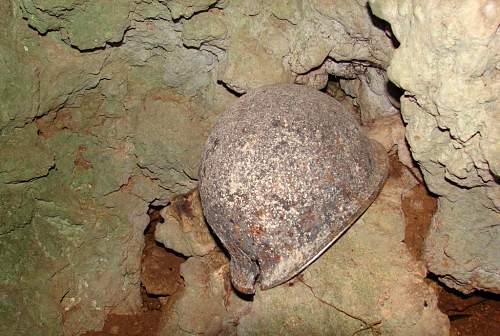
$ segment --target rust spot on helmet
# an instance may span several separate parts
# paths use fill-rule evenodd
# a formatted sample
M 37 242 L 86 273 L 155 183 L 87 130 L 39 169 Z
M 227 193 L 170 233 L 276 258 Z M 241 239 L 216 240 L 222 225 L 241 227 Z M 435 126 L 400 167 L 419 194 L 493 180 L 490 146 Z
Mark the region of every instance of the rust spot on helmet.
M 253 293 L 257 285 L 265 289 L 281 284 L 296 275 L 317 258 L 358 218 L 375 199 L 387 176 L 387 157 L 382 147 L 364 136 L 358 123 L 336 100 L 318 91 L 300 85 L 274 85 L 255 90 L 243 96 L 219 118 L 208 139 L 200 170 L 200 194 L 205 215 L 208 223 L 231 255 L 230 273 L 233 284 L 240 292 Z
M 258 227 L 251 227 L 250 229 L 249 227 L 248 234 L 249 234 L 253 236 L 263 235 L 266 232 L 264 228 Z

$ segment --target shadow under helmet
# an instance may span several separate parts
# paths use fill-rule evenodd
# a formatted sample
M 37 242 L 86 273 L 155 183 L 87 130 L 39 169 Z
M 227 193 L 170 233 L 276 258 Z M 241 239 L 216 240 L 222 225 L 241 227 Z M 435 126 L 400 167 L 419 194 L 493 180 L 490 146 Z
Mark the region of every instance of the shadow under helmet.
M 366 209 L 375 199 L 387 176 L 387 156 L 382 146 L 364 136 L 357 121 L 334 98 L 313 89 L 298 85 L 274 85 L 260 88 L 246 94 L 219 117 L 208 138 L 200 169 L 200 192 L 204 213 L 209 224 L 229 253 L 231 280 L 236 289 L 244 293 L 253 294 L 258 283 L 262 289 L 271 288 L 286 281 L 304 269 L 324 252 Z

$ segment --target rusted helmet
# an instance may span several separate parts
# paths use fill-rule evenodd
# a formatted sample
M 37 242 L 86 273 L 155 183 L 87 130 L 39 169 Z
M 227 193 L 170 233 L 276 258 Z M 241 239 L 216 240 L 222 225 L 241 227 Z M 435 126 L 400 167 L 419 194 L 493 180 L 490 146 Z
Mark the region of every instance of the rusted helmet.
M 304 269 L 324 252 L 364 211 L 376 197 L 386 178 L 388 165 L 385 151 L 379 144 L 366 138 L 362 133 L 358 123 L 336 100 L 321 92 L 300 85 L 272 85 L 247 93 L 219 117 L 208 138 L 200 169 L 200 194 L 205 215 L 209 225 L 230 254 L 230 269 L 232 282 L 236 289 L 244 293 L 254 293 L 257 283 L 263 289 L 271 288 L 286 281 Z

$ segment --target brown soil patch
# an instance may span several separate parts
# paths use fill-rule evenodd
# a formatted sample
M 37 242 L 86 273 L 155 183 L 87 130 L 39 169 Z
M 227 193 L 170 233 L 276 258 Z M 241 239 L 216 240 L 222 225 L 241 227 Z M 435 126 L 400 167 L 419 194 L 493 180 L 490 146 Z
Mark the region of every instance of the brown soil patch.
M 405 170 L 410 170 L 400 162 L 398 157 L 397 152 L 390 152 L 388 155 L 389 166 L 388 177 L 394 179 L 398 179 L 402 177 Z
M 186 259 L 166 250 L 163 246 L 158 245 L 154 238 L 154 232 L 156 228 L 156 222 L 152 222 L 146 231 L 145 236 L 145 245 L 142 257 L 142 264 L 141 281 L 147 293 L 151 295 L 164 296 L 172 296 L 183 284 L 180 274 L 180 266 Z
M 158 334 L 162 312 L 161 310 L 157 310 L 153 311 L 147 311 L 141 314 L 133 315 L 119 315 L 109 314 L 106 320 L 102 331 L 94 331 L 83 334 L 82 336 L 114 336 L 118 335 L 123 336 L 153 336 Z
M 405 220 L 405 242 L 411 254 L 418 260 L 420 260 L 422 256 L 424 240 L 429 229 L 432 219 L 437 208 L 437 199 L 429 194 L 426 188 L 423 184 L 419 184 L 403 195 L 402 200 L 402 208 Z
M 466 295 L 441 287 L 438 290 L 438 308 L 449 316 L 451 328 L 450 329 L 450 336 L 485 336 L 500 335 L 500 295 L 485 293 Z

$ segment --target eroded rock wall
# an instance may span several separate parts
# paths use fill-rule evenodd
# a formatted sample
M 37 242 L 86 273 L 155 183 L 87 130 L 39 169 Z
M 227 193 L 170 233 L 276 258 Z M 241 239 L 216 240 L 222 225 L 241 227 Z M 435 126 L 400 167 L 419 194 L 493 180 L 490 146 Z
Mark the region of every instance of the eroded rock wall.
M 127 314 L 140 309 L 140 263 L 149 206 L 164 206 L 175 196 L 193 189 L 196 183 L 198 165 L 206 135 L 216 116 L 241 94 L 254 87 L 281 82 L 296 82 L 322 89 L 333 75 L 361 113 L 361 120 L 366 121 L 397 114 L 397 103 L 387 94 L 385 70 L 391 61 L 395 46 L 388 26 L 371 15 L 366 1 L 337 1 L 334 7 L 330 1 L 151 0 L 89 1 L 65 0 L 8 0 L 0 2 L 0 12 L 4 20 L 0 32 L 0 262 L 3 271 L 0 277 L 0 334 L 78 335 L 88 330 L 100 330 L 108 313 Z M 435 314 L 434 295 L 422 281 L 423 273 L 405 253 L 405 260 L 394 267 L 399 270 L 410 265 L 401 289 L 414 305 L 397 318 L 426 316 L 439 334 L 447 331 L 446 319 Z M 397 311 L 398 301 L 389 295 L 390 308 L 377 310 L 365 322 L 352 320 L 315 300 L 307 309 L 322 305 L 324 314 L 334 314 L 339 321 L 349 320 L 344 329 L 349 333 L 369 326 L 368 331 L 404 332 L 405 324 L 375 323 L 389 320 Z M 197 276 L 191 276 L 201 266 L 212 272 L 213 293 L 205 293 L 208 299 L 225 291 L 220 285 L 226 267 L 221 256 L 211 256 L 214 266 L 198 255 L 181 268 L 189 282 L 205 289 Z M 383 237 L 384 226 L 390 226 L 394 236 L 400 237 L 402 221 L 395 209 L 393 221 L 368 220 Z M 390 289 L 388 283 L 367 285 L 374 297 Z M 309 302 L 311 297 L 308 287 L 298 283 L 295 289 Z M 413 289 L 427 298 L 429 308 L 410 295 Z M 192 328 L 218 328 L 205 316 L 202 324 Z M 189 309 L 189 302 L 180 300 L 173 311 Z M 347 250 L 363 243 L 354 238 L 345 242 Z M 225 312 L 224 302 L 217 296 L 216 312 Z M 414 332 L 431 330 L 424 324 L 414 324 Z M 271 295 L 255 299 L 261 305 L 273 299 Z M 256 304 L 252 317 L 263 313 Z M 197 298 L 194 291 L 187 290 L 187 298 Z M 247 306 L 235 299 L 238 306 L 248 312 Z M 181 326 L 189 321 L 174 321 L 173 326 Z M 325 288 L 321 279 L 317 279 L 318 289 Z M 305 317 L 300 311 L 294 318 L 298 320 Z M 366 315 L 361 305 L 355 312 Z M 338 299 L 325 294 L 324 300 Z M 174 334 L 166 325 L 165 334 Z M 250 317 L 242 323 L 252 325 Z M 222 326 L 233 323 L 233 317 Z
M 6 20 L 1 28 L 0 113 L 0 259 L 2 271 L 0 278 L 0 314 L 2 318 L 0 334 L 78 335 L 87 330 L 100 330 L 108 312 L 131 313 L 140 309 L 140 261 L 144 239 L 143 232 L 149 221 L 148 208 L 151 203 L 166 204 L 171 197 L 194 188 L 198 162 L 206 132 L 213 118 L 233 96 L 216 84 L 215 57 L 210 53 L 182 47 L 181 37 L 182 24 L 174 23 L 168 7 L 156 1 L 27 1 L 2 1 L 0 11 Z
M 401 100 L 401 110 L 406 126 L 406 136 L 414 158 L 419 164 L 428 188 L 439 197 L 439 207 L 426 240 L 425 259 L 430 270 L 439 276 L 444 283 L 465 293 L 478 289 L 500 293 L 500 185 L 500 126 L 499 122 L 500 62 L 500 3 L 496 1 L 449 1 L 440 3 L 429 1 L 383 1 L 371 0 L 370 3 L 375 14 L 390 22 L 394 33 L 401 45 L 395 52 L 388 71 L 390 79 L 406 91 Z

